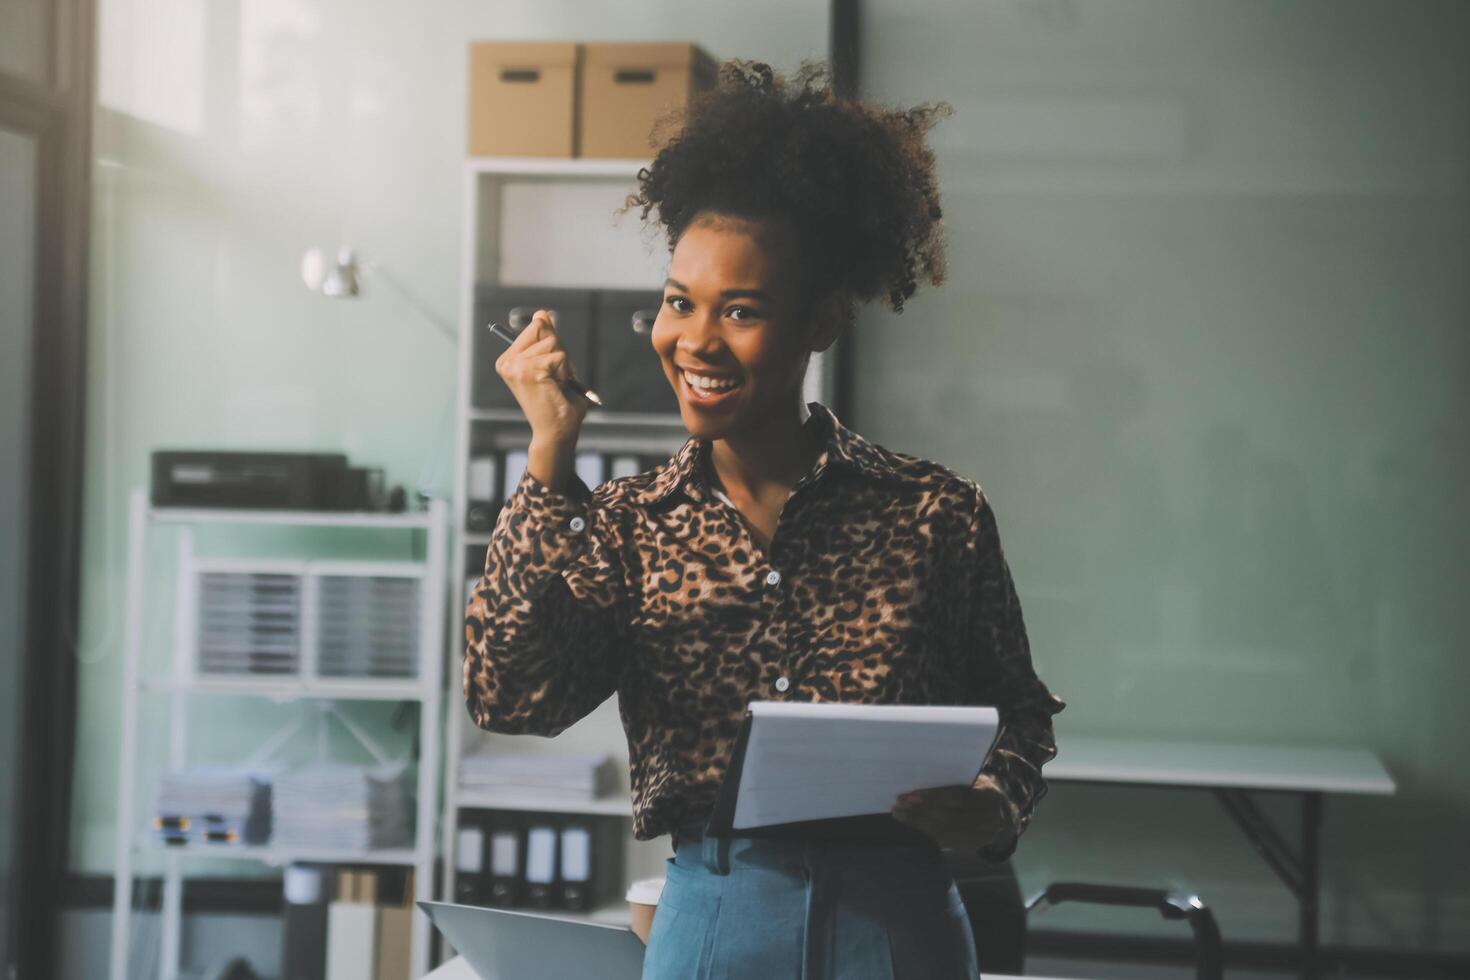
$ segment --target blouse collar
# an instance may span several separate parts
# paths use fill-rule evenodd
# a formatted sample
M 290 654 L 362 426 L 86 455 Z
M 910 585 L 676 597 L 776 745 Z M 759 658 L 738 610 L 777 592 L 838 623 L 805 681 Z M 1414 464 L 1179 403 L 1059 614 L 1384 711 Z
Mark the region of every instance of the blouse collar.
M 876 478 L 894 477 L 896 471 L 882 449 L 843 425 L 829 408 L 819 402 L 806 402 L 808 417 L 803 424 L 819 426 L 823 434 L 823 448 L 814 464 L 812 479 L 820 475 L 828 465 L 836 465 Z M 709 450 L 709 441 L 691 435 L 674 455 L 654 472 L 653 480 L 634 496 L 640 503 L 651 505 L 661 502 L 680 487 L 691 500 L 705 501 L 710 489 L 703 475 L 706 456 Z

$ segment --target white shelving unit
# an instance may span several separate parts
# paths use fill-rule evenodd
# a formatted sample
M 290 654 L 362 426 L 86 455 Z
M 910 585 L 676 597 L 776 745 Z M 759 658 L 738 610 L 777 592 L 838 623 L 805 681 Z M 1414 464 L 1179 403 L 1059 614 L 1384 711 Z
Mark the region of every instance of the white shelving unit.
M 531 429 L 518 409 L 479 409 L 472 404 L 473 331 L 484 328 L 475 322 L 475 288 L 492 285 L 659 290 L 668 265 L 667 245 L 660 227 L 656 235 L 643 229 L 638 208 L 630 209 L 618 224 L 609 217 L 637 187 L 637 173 L 648 161 L 493 157 L 467 160 L 464 176 L 459 384 L 454 501 L 453 551 L 459 584 L 480 569 L 463 567 L 469 546 L 482 552 L 492 535 L 466 529 L 468 465 L 474 431 L 478 427 L 478 444 L 505 449 L 526 447 Z M 478 808 L 609 815 L 631 819 L 626 740 L 613 698 L 551 742 L 536 737 L 495 735 L 475 729 L 461 703 L 447 713 L 445 807 L 443 822 L 443 900 L 454 900 L 456 832 L 460 809 Z M 467 747 L 510 748 L 549 751 L 610 751 L 619 767 L 621 791 L 615 796 L 582 803 L 543 800 L 527 794 L 460 796 L 458 775 L 460 758 Z M 689 436 L 677 412 L 664 415 L 592 410 L 586 417 L 578 450 L 671 456 Z M 659 874 L 668 851 L 666 839 L 654 845 L 633 841 L 630 822 L 625 845 L 625 880 Z M 830 363 L 815 355 L 807 379 L 807 398 L 822 399 L 829 387 Z M 451 618 L 449 661 L 455 685 L 463 657 L 462 614 Z M 627 923 L 627 905 L 619 900 L 581 915 L 594 921 Z
M 110 980 L 127 980 L 135 859 L 144 852 L 155 853 L 164 865 L 159 977 L 172 980 L 179 975 L 183 863 L 194 860 L 254 860 L 277 866 L 297 862 L 391 865 L 413 867 L 416 899 L 432 898 L 440 762 L 443 679 L 444 611 L 446 607 L 448 518 L 445 502 L 433 501 L 426 512 L 399 514 L 153 508 L 139 489 L 130 498 L 124 649 L 123 706 L 116 821 L 116 862 L 111 945 Z M 140 702 L 144 695 L 164 698 L 168 712 L 168 765 L 175 770 L 188 765 L 188 699 L 200 696 L 262 697 L 277 701 L 329 701 L 348 700 L 414 701 L 419 704 L 419 745 L 415 836 L 412 847 L 372 850 L 270 846 L 167 848 L 151 843 L 139 820 Z M 425 557 L 419 570 L 418 675 L 412 680 L 318 677 L 309 668 L 304 677 L 209 677 L 198 674 L 191 654 L 192 613 L 182 582 L 195 558 L 194 532 L 200 525 L 240 525 L 398 530 L 426 535 Z M 165 673 L 144 673 L 144 628 L 149 532 L 162 527 L 174 530 L 181 600 L 175 602 L 171 668 Z M 415 978 L 429 970 L 429 922 L 417 912 L 412 925 L 412 967 Z M 312 653 L 302 655 L 310 666 Z

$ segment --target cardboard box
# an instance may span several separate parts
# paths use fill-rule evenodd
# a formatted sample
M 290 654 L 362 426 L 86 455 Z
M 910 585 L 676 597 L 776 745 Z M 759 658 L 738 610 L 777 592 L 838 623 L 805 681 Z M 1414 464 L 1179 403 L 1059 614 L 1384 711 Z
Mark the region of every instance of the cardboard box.
M 480 41 L 469 44 L 467 153 L 471 156 L 501 155 L 569 158 L 576 155 L 576 107 L 579 46 L 573 42 L 514 42 Z
M 695 94 L 716 85 L 718 65 L 713 57 L 695 44 L 675 42 L 626 43 L 591 43 L 584 45 L 580 79 L 578 155 L 583 157 L 651 159 L 657 149 L 650 134 L 655 122 L 672 108 L 685 107 Z M 673 132 L 659 134 L 666 140 Z

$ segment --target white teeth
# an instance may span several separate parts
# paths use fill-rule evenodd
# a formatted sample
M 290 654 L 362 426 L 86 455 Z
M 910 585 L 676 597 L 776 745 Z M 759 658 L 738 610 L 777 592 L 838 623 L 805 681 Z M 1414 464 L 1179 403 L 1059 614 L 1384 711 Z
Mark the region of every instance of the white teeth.
M 686 381 L 691 387 L 704 391 L 726 391 L 738 386 L 741 382 L 737 379 L 718 379 L 701 376 L 685 371 L 683 375 Z

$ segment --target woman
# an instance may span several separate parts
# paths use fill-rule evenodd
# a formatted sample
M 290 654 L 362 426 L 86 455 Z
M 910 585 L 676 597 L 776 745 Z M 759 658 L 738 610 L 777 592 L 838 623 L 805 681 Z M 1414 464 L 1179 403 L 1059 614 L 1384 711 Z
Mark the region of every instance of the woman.
M 544 309 L 495 364 L 532 425 L 529 465 L 500 515 L 467 617 L 466 698 L 476 724 L 496 732 L 556 735 L 616 692 L 629 746 L 636 839 L 672 834 L 674 850 L 647 950 L 644 978 L 977 977 L 973 934 L 940 848 L 965 848 L 998 862 L 1010 855 L 1046 788 L 1040 768 L 1056 754 L 1050 717 L 1065 706 L 1033 673 L 1022 615 L 988 502 L 978 485 L 933 462 L 881 448 L 842 425 L 825 405 L 800 398 L 809 356 L 826 349 L 851 321 L 855 303 L 882 295 L 898 313 L 921 275 L 942 283 L 941 211 L 925 132 L 945 103 L 897 112 L 834 97 L 823 65 L 805 61 L 791 85 L 760 63 L 723 64 L 718 86 L 693 103 L 679 133 L 639 175 L 644 220 L 657 207 L 672 256 L 651 343 L 677 396 L 690 439 L 666 465 L 589 490 L 574 472 L 575 447 L 588 404 L 561 385 L 575 373 Z M 747 702 L 758 699 L 998 706 L 1004 728 L 995 750 L 974 785 L 929 787 L 896 801 L 891 815 L 831 821 L 801 840 L 702 837 Z

